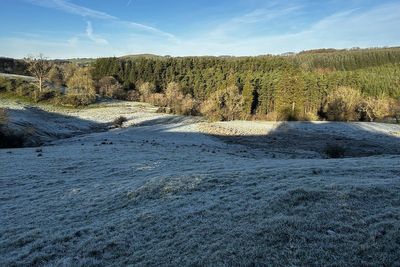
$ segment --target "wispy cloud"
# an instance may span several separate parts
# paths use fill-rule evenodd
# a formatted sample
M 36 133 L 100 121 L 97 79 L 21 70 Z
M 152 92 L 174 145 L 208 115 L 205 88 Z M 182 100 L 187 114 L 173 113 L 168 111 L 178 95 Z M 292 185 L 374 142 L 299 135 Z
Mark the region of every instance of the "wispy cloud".
M 105 39 L 101 38 L 98 36 L 94 34 L 92 25 L 91 21 L 87 21 L 86 34 L 88 38 L 97 44 L 101 44 L 106 45 L 108 44 L 108 41 Z
M 212 55 L 230 54 L 235 55 L 255 55 L 271 53 L 282 53 L 290 51 L 295 52 L 308 49 L 327 47 L 340 48 L 348 48 L 356 46 L 363 47 L 394 46 L 400 44 L 400 35 L 397 28 L 400 23 L 400 3 L 394 3 L 375 6 L 369 10 L 355 9 L 340 11 L 324 17 L 308 26 L 297 31 L 289 32 L 280 32 L 266 35 L 258 34 L 254 34 L 244 38 L 239 38 L 230 35 L 241 31 L 245 31 L 250 28 L 256 28 L 255 24 L 263 24 L 258 18 L 261 13 L 257 11 L 245 14 L 243 16 L 232 19 L 220 25 L 213 34 L 218 33 L 217 37 L 209 38 L 209 35 L 202 36 L 186 41 L 171 54 L 175 52 L 179 55 L 201 55 L 207 54 Z M 252 18 L 244 21 L 251 26 L 244 28 L 243 24 L 233 23 L 244 18 Z M 184 54 L 179 51 L 185 51 Z
M 41 6 L 43 7 L 56 9 L 64 12 L 77 15 L 88 18 L 105 19 L 112 20 L 117 19 L 117 18 L 104 12 L 99 11 L 78 5 L 72 3 L 67 0 L 25 0 L 35 5 Z
M 217 24 L 212 31 L 209 32 L 209 36 L 212 38 L 226 38 L 230 37 L 236 38 L 240 35 L 250 35 L 254 33 L 267 27 L 270 27 L 271 23 L 275 24 L 285 19 L 289 22 L 291 16 L 304 7 L 302 5 L 294 4 L 289 4 L 285 2 L 280 3 L 273 3 L 267 6 L 262 8 L 258 8 L 251 11 L 235 17 L 231 18 L 224 22 Z
M 236 18 L 232 19 L 231 23 L 232 22 L 248 24 L 262 22 L 267 22 L 277 18 L 289 15 L 296 11 L 300 10 L 303 6 L 297 5 L 296 6 L 273 8 L 265 8 L 257 9 L 251 12 L 245 14 Z
M 243 10 L 242 14 L 237 14 L 221 22 L 222 18 L 217 21 L 211 21 L 197 30 L 186 34 L 186 38 L 178 40 L 173 35 L 150 26 L 115 18 L 105 13 L 98 19 L 99 14 L 87 11 L 73 11 L 86 20 L 86 25 L 78 33 L 74 32 L 61 35 L 55 32 L 42 32 L 39 37 L 28 33 L 14 33 L 15 38 L 0 38 L 0 55 L 6 56 L 23 57 L 30 53 L 45 52 L 47 56 L 55 58 L 108 56 L 144 53 L 166 54 L 178 56 L 193 55 L 255 55 L 271 53 L 276 54 L 291 51 L 295 52 L 308 49 L 327 47 L 339 48 L 385 46 L 395 46 L 400 44 L 400 34 L 397 28 L 400 23 L 400 2 L 392 2 L 385 4 L 377 4 L 359 8 L 353 5 L 329 10 L 325 10 L 325 14 L 311 19 L 309 10 L 301 6 L 301 2 L 275 1 L 273 6 L 260 6 L 250 10 Z M 99 33 L 97 27 L 104 26 L 100 22 L 116 31 Z M 292 29 L 288 28 L 298 20 L 304 23 L 306 19 L 307 15 L 307 23 Z M 44 0 L 40 3 L 54 3 L 56 0 Z M 81 15 L 90 13 L 95 15 Z
M 137 29 L 148 33 L 166 37 L 175 40 L 177 39 L 173 34 L 163 31 L 157 28 L 136 22 L 124 21 L 116 17 L 105 12 L 100 11 L 92 9 L 79 5 L 73 3 L 68 0 L 23 0 L 35 5 L 58 10 L 63 12 L 72 14 L 80 16 L 84 18 L 88 18 L 106 20 L 118 23 L 127 26 L 132 29 Z M 129 1 L 128 4 L 130 5 L 132 1 Z
M 166 37 L 175 42 L 179 42 L 179 41 L 174 35 L 160 30 L 156 28 L 138 23 L 125 21 L 120 21 L 129 27 L 130 28 L 143 31 L 152 33 L 158 35 Z

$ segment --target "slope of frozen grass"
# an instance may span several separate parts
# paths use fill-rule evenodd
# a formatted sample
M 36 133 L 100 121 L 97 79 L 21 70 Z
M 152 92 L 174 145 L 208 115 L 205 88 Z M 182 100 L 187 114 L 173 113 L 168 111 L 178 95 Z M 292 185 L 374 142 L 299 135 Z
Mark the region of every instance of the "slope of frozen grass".
M 230 266 L 234 265 L 315 266 L 358 266 L 397 265 L 400 258 L 400 155 L 392 155 L 339 159 L 272 158 L 263 154 L 267 147 L 255 151 L 245 143 L 231 142 L 200 133 L 199 128 L 209 127 L 195 118 L 186 118 L 157 114 L 145 109 L 126 110 L 127 106 L 115 107 L 110 106 L 90 109 L 68 114 L 81 120 L 103 123 L 122 115 L 130 119 L 125 128 L 76 136 L 68 139 L 56 140 L 41 150 L 30 148 L 0 150 L 0 266 L 110 266 L 133 265 L 171 266 L 194 265 Z M 344 133 L 373 140 L 379 138 L 355 125 L 353 131 L 346 126 Z M 284 127 L 306 128 L 302 131 L 331 131 L 331 123 L 315 130 L 316 124 L 290 124 Z M 375 129 L 386 132 L 397 131 L 399 127 L 374 124 Z M 235 127 L 243 122 L 232 122 L 230 127 Z M 245 128 L 251 129 L 251 122 Z
M 198 126 L 202 132 L 216 136 L 226 143 L 231 143 L 240 144 L 249 147 L 254 152 L 259 151 L 264 157 L 295 158 L 319 158 L 327 157 L 329 148 L 340 149 L 343 153 L 343 157 L 361 157 L 386 154 L 396 155 L 400 154 L 400 125 L 391 124 L 356 122 L 352 123 L 334 122 L 258 122 L 236 121 L 234 122 L 203 123 Z

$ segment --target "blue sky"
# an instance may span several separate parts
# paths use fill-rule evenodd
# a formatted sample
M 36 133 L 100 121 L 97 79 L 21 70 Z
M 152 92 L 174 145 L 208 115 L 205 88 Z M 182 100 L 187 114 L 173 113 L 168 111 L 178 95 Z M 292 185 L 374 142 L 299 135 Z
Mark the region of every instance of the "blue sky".
M 65 58 L 115 56 L 146 53 L 177 56 L 194 55 L 246 55 L 277 54 L 291 51 L 296 52 L 307 49 L 396 46 L 400 45 L 400 1 L 386 0 L 374 1 L 368 0 L 229 0 L 52 0 L 0 0 L 0 22 L 2 26 L 0 32 L 0 56 L 21 58 L 31 54 L 41 53 L 51 58 Z

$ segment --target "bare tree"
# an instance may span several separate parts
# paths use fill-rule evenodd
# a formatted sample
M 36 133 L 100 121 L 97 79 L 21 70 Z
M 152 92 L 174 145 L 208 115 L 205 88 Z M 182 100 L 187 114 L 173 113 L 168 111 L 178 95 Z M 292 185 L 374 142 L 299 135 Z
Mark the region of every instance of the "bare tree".
M 47 59 L 42 55 L 44 54 L 40 54 L 36 57 L 32 57 L 32 56 L 28 57 L 25 61 L 27 62 L 29 72 L 37 79 L 39 91 L 42 92 L 43 82 L 45 79 L 51 67 L 51 65 Z

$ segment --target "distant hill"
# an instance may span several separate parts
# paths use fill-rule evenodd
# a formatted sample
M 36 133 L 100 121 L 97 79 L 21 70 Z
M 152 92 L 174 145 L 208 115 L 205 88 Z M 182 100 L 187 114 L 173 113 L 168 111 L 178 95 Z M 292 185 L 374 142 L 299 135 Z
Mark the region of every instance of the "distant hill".
M 132 59 L 141 58 L 152 59 L 156 59 L 167 58 L 171 56 L 163 56 L 152 54 L 138 54 L 134 55 L 126 55 L 118 58 L 127 59 Z

